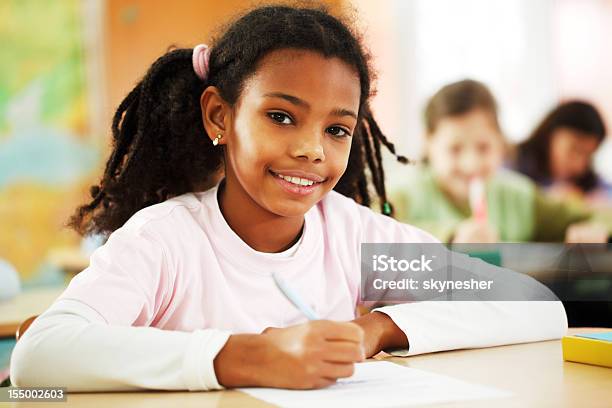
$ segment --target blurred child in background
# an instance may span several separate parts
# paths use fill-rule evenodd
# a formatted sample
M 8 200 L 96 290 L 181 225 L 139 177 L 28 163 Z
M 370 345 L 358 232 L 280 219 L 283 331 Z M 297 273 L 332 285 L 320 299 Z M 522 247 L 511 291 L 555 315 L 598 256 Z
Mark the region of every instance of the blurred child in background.
M 611 190 L 595 173 L 592 167 L 593 158 L 597 150 L 605 138 L 606 130 L 602 117 L 593 105 L 580 101 L 570 101 L 561 104 L 551 111 L 545 117 L 532 133 L 529 138 L 518 146 L 515 164 L 516 170 L 531 178 L 534 182 L 543 187 L 550 193 L 559 197 L 591 198 L 602 197 L 610 194 Z
M 605 242 L 608 234 L 600 226 L 589 223 L 573 224 L 587 221 L 590 217 L 589 212 L 544 197 L 527 177 L 502 168 L 505 150 L 505 142 L 497 117 L 497 105 L 493 96 L 486 86 L 470 79 L 443 86 L 429 101 L 425 110 L 426 140 L 426 163 L 409 169 L 406 173 L 403 191 L 393 194 L 398 219 L 421 227 L 447 242 L 487 243 L 505 241 L 564 241 L 567 232 L 569 240 L 587 242 Z

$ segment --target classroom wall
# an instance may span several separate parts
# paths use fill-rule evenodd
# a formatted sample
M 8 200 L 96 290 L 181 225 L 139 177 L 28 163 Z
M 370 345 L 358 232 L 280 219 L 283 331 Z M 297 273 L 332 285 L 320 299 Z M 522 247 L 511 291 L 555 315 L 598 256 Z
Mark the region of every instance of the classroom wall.
M 66 0 L 59 2 L 43 2 L 35 0 L 0 1 L 0 128 L 0 258 L 11 263 L 24 278 L 45 281 L 54 272 L 47 261 L 49 248 L 76 244 L 76 236 L 62 227 L 81 194 L 81 186 L 98 165 L 99 154 L 90 125 L 90 109 L 86 59 L 87 41 L 85 34 L 82 1 Z
M 170 8 L 167 0 L 108 0 L 104 26 L 106 31 L 105 37 L 107 41 L 105 53 L 108 84 L 108 109 L 110 113 L 116 107 L 146 69 L 156 58 L 164 53 L 170 46 L 191 47 L 199 43 L 209 43 L 212 34 L 220 29 L 228 19 L 236 17 L 245 9 L 254 4 L 263 3 L 243 0 L 173 0 Z M 343 0 L 328 0 L 324 2 L 337 11 L 341 8 Z

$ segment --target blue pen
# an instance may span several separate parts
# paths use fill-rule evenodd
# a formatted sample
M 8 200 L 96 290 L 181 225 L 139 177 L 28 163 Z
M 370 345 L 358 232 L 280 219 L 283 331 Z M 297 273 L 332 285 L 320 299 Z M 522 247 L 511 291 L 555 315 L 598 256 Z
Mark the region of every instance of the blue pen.
M 279 277 L 277 273 L 273 273 L 272 276 L 276 284 L 279 289 L 290 302 L 299 310 L 310 320 L 319 320 L 319 318 L 314 310 L 307 304 L 303 301 L 296 291 L 286 284 L 286 283 L 283 279 Z

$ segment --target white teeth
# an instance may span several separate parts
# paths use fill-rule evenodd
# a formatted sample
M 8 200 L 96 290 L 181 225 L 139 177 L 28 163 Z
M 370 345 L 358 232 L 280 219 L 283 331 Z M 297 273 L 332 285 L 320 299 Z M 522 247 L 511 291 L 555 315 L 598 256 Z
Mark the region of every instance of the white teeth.
M 310 186 L 314 184 L 315 182 L 311 180 L 297 177 L 285 176 L 281 174 L 277 174 L 277 176 L 287 181 L 297 185 L 306 186 Z

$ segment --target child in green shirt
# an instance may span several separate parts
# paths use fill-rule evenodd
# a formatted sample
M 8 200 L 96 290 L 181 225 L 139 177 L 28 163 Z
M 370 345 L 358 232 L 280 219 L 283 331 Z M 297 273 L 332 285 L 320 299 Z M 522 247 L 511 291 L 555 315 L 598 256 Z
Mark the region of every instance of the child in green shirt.
M 607 242 L 608 230 L 589 221 L 590 215 L 586 210 L 544 197 L 529 179 L 517 173 L 502 168 L 505 148 L 505 142 L 498 122 L 496 102 L 487 87 L 477 81 L 465 80 L 444 87 L 431 98 L 425 110 L 426 138 L 426 164 L 410 168 L 406 173 L 403 190 L 392 194 L 396 217 L 402 221 L 418 226 L 432 233 L 445 242 L 485 243 L 496 242 L 546 241 Z

